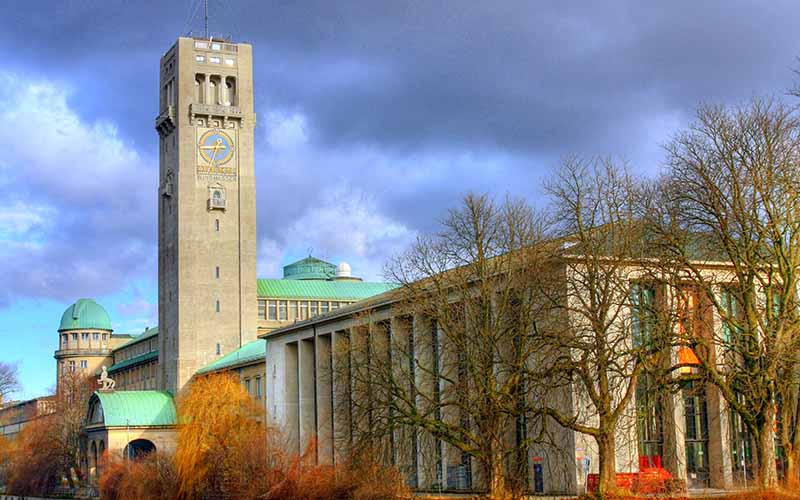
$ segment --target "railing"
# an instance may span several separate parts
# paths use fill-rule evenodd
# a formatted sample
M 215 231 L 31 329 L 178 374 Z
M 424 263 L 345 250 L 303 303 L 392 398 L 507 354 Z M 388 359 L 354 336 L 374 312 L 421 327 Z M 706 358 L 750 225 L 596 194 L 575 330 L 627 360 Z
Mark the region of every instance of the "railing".
M 78 355 L 110 355 L 112 351 L 110 347 L 81 347 L 77 348 L 66 348 L 55 351 L 54 355 L 57 357 L 61 356 Z
M 209 210 L 218 209 L 223 209 L 223 211 L 226 207 L 226 202 L 224 198 L 212 198 L 214 197 L 208 199 L 208 208 Z
M 195 115 L 209 115 L 220 116 L 241 117 L 242 113 L 240 108 L 236 106 L 218 105 L 210 104 L 190 103 L 190 114 Z

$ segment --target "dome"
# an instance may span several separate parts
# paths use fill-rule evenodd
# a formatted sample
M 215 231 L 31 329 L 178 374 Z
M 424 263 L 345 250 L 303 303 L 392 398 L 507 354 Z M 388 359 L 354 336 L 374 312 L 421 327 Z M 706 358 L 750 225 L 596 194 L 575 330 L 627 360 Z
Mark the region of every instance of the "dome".
M 336 269 L 336 278 L 350 278 L 352 275 L 352 270 L 350 265 L 346 262 L 341 262 Z
M 307 279 L 326 280 L 333 277 L 336 269 L 334 265 L 328 262 L 310 256 L 306 258 L 283 267 L 284 279 L 307 280 Z
M 60 324 L 59 331 L 79 329 L 95 329 L 112 331 L 110 318 L 106 310 L 92 299 L 80 299 L 66 309 L 62 316 Z

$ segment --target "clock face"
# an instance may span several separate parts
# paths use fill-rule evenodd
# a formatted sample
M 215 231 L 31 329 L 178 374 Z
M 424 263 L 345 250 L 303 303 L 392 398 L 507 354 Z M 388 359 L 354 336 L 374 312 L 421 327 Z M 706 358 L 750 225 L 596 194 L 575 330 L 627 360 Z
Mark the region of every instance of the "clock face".
M 234 157 L 234 142 L 226 133 L 216 129 L 211 129 L 202 134 L 198 142 L 198 149 L 201 158 L 207 162 L 209 166 L 216 167 L 227 163 Z

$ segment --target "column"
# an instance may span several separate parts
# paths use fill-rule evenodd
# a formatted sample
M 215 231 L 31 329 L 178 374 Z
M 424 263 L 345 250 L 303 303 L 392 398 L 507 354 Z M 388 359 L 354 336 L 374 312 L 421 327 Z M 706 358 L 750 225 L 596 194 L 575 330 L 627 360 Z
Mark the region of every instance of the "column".
M 313 337 L 300 340 L 299 345 L 299 388 L 300 412 L 299 416 L 300 422 L 300 447 L 302 451 L 306 450 L 309 444 L 317 439 L 316 420 L 317 420 L 316 409 L 315 357 L 315 339 Z
M 318 454 L 320 463 L 333 463 L 334 445 L 333 412 L 333 359 L 331 334 L 317 336 L 316 357 L 316 373 L 317 421 L 318 443 Z

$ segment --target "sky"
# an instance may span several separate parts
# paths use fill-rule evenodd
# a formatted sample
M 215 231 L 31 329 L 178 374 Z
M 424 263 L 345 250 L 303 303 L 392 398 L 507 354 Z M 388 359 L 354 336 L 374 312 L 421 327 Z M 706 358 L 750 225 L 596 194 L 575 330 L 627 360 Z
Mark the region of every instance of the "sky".
M 543 183 L 566 155 L 615 156 L 643 176 L 656 175 L 663 163 L 662 145 L 691 122 L 695 108 L 704 103 L 739 105 L 756 96 L 786 97 L 800 63 L 800 3 L 785 1 L 564 2 L 560 1 L 421 1 L 383 0 L 321 1 L 210 0 L 210 32 L 253 44 L 256 113 L 256 155 L 259 277 L 280 277 L 281 267 L 310 253 L 335 263 L 345 260 L 366 280 L 381 280 L 384 263 L 422 234 L 436 230 L 436 221 L 468 191 L 522 197 L 534 204 L 545 203 Z M 76 298 L 93 297 L 108 310 L 117 333 L 135 333 L 157 323 L 157 135 L 153 126 L 157 113 L 159 59 L 181 34 L 203 34 L 202 1 L 32 0 L 3 12 L 0 75 L 0 190 L 0 265 L 6 285 L 0 292 L 0 361 L 19 364 L 23 386 L 16 398 L 43 396 L 54 383 L 58 324 L 62 313 Z

